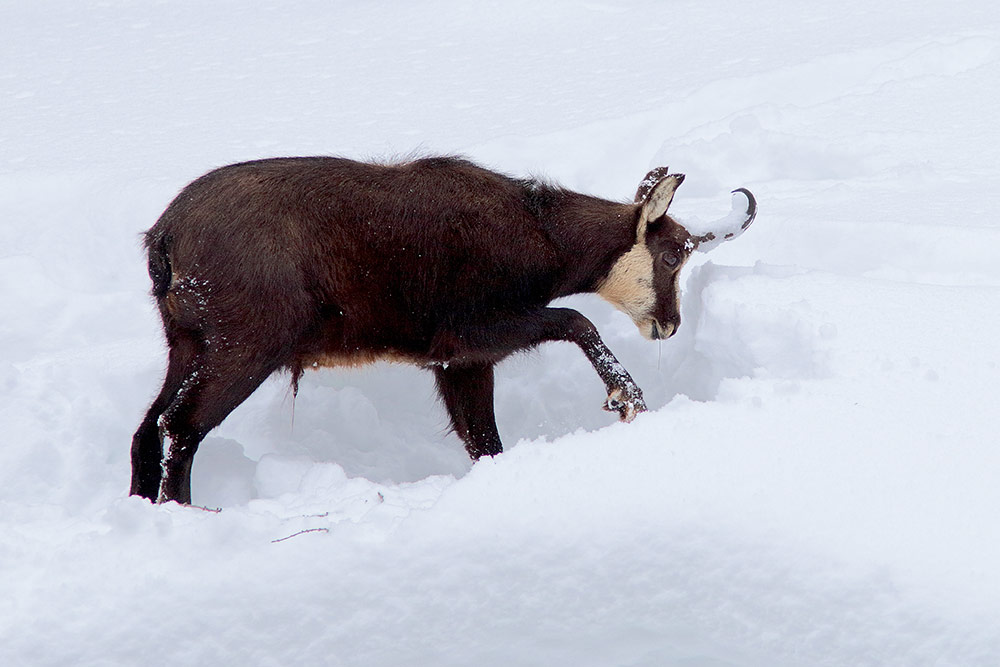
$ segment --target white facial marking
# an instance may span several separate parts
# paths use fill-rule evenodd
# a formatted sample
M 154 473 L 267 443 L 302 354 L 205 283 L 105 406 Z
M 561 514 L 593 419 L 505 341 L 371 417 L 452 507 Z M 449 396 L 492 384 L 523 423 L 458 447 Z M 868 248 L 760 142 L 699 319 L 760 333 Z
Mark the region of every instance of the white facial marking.
M 653 340 L 654 322 L 652 314 L 657 302 L 653 279 L 654 271 L 654 259 L 646 244 L 646 233 L 649 221 L 657 219 L 665 214 L 671 203 L 677 188 L 684 179 L 683 175 L 674 174 L 662 178 L 650 191 L 642 204 L 636 232 L 637 239 L 635 244 L 617 260 L 596 291 L 600 296 L 631 317 L 644 337 Z M 645 180 L 640 186 L 639 192 L 643 191 L 646 185 Z M 652 171 L 647 177 L 653 176 Z
M 653 258 L 642 239 L 618 259 L 596 292 L 603 298 L 631 317 L 644 334 L 643 325 L 649 318 L 656 302 L 656 295 L 653 284 Z

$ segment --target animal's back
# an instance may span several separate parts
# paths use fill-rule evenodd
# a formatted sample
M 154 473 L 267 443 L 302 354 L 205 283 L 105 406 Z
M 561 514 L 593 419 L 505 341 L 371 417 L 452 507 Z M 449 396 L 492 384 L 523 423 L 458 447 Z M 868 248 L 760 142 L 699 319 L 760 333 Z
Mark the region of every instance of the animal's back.
M 236 164 L 210 172 L 184 188 L 148 233 L 153 271 L 153 247 L 160 242 L 168 255 L 172 281 L 187 280 L 205 286 L 199 300 L 214 299 L 224 309 L 228 298 L 236 312 L 249 299 L 296 313 L 319 313 L 333 322 L 336 332 L 349 345 L 426 347 L 440 330 L 508 309 L 542 305 L 552 298 L 553 277 L 560 271 L 555 249 L 529 202 L 534 185 L 503 176 L 456 158 L 429 158 L 398 165 L 367 164 L 339 158 L 318 157 L 273 159 Z

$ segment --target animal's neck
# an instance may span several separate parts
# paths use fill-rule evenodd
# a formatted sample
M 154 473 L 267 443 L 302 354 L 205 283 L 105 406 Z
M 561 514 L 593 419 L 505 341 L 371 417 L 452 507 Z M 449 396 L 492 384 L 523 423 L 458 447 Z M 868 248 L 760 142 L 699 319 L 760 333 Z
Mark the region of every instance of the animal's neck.
M 595 291 L 610 271 L 615 261 L 635 244 L 635 233 L 638 211 L 636 206 L 569 192 L 561 192 L 553 202 L 546 221 L 554 244 L 557 248 L 563 271 L 557 296 Z

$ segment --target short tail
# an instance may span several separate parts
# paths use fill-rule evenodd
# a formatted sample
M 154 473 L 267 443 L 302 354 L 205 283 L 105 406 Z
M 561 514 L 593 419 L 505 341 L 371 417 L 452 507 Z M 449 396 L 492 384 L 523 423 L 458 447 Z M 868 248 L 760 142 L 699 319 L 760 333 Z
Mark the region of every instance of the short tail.
M 164 298 L 171 284 L 172 272 L 170 261 L 167 250 L 168 238 L 165 234 L 159 233 L 154 229 L 146 233 L 145 241 L 148 257 L 148 272 L 153 284 L 152 295 L 158 299 Z

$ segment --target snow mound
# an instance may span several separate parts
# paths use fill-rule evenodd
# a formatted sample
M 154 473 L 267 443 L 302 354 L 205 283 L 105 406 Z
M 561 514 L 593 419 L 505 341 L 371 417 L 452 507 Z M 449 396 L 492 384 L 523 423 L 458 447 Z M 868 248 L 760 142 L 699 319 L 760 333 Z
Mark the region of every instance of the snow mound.
M 827 7 L 766 2 L 750 12 L 725 0 L 671 7 L 643 0 L 625 5 L 515 2 L 487 6 L 438 0 L 386 9 L 381 5 L 202 4 L 194 14 L 173 4 L 7 3 L 0 7 L 6 70 L 0 81 L 0 572 L 0 665 L 330 664 L 335 665 L 994 665 L 1000 652 L 1000 547 L 996 387 L 1000 385 L 1000 234 L 997 153 L 1000 131 L 989 109 L 1000 103 L 1000 17 L 993 2 L 900 7 L 853 0 Z M 585 313 L 644 391 L 650 411 L 625 426 L 600 409 L 605 389 L 575 346 L 552 344 L 510 359 L 497 369 L 496 409 L 506 453 L 473 466 L 452 434 L 428 374 L 403 365 L 307 374 L 293 403 L 287 377 L 271 378 L 204 441 L 194 463 L 193 497 L 208 508 L 155 505 L 127 496 L 130 438 L 164 374 L 165 346 L 151 299 L 140 236 L 185 183 L 218 165 L 271 155 L 338 154 L 362 159 L 456 152 L 512 174 L 539 176 L 608 198 L 626 198 L 649 169 L 669 164 L 688 175 L 670 210 L 695 233 L 717 232 L 711 255 L 693 255 L 681 276 L 683 322 L 674 338 L 654 344 L 640 338 L 631 320 L 591 295 L 559 300 Z M 721 244 L 748 216 L 749 199 L 736 191 L 729 214 L 717 210 L 723 194 L 744 183 L 760 204 L 760 218 L 736 242 Z

